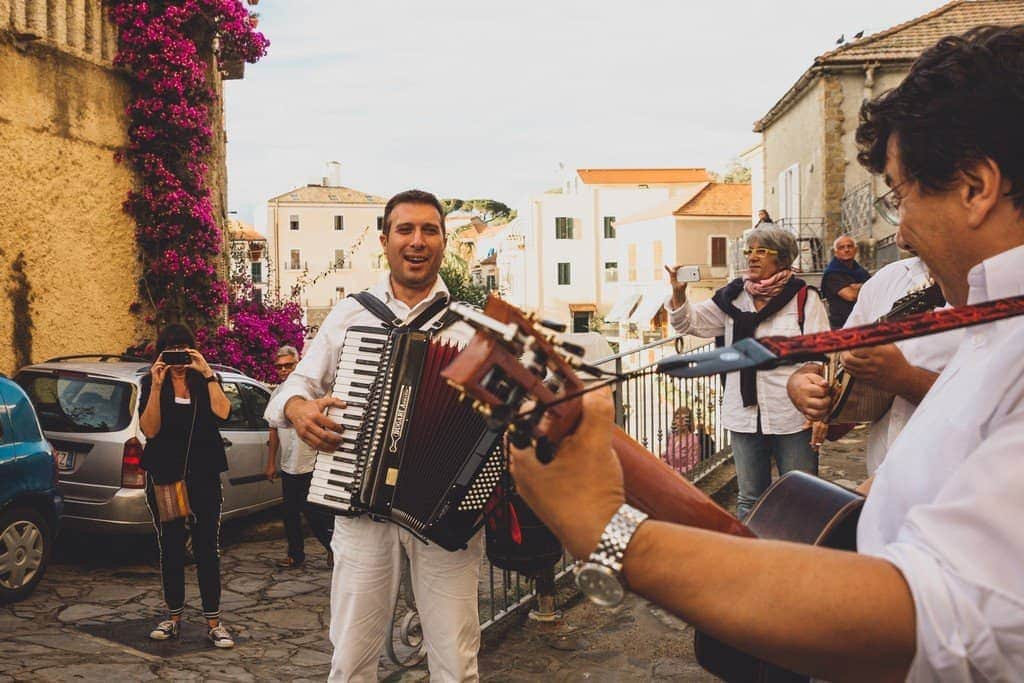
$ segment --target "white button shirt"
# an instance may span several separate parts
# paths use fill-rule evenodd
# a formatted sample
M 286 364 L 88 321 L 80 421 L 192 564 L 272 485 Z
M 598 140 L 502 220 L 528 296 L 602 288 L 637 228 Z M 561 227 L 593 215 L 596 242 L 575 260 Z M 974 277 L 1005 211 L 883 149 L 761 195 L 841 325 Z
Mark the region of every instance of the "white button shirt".
M 1024 675 L 1024 484 L 1024 319 L 1014 318 L 965 330 L 964 341 L 893 445 L 878 471 L 858 525 L 858 551 L 887 559 L 900 569 L 912 592 L 916 615 L 916 650 L 908 681 L 1013 681 Z M 1024 249 L 1023 245 L 984 261 L 969 272 L 969 303 L 1024 294 Z
M 278 388 L 268 403 L 264 417 L 272 427 L 290 428 L 291 424 L 284 415 L 284 406 L 292 396 L 301 396 L 307 399 L 320 398 L 332 394 L 341 348 L 346 331 L 353 326 L 382 326 L 381 320 L 368 311 L 354 299 L 346 298 L 337 303 L 321 325 L 319 331 L 293 372 Z M 385 273 L 383 280 L 368 290 L 390 308 L 398 318 L 407 321 L 413 319 L 440 297 L 448 297 L 448 290 L 439 276 L 428 296 L 412 308 L 394 297 L 390 283 L 390 273 Z M 465 323 L 457 322 L 441 332 L 440 338 L 465 343 L 472 337 L 474 330 Z
M 911 257 L 887 265 L 878 271 L 862 286 L 856 303 L 845 325 L 851 327 L 873 323 L 890 311 L 893 303 L 911 291 L 927 284 L 929 276 L 927 270 L 918 257 Z M 895 343 L 910 364 L 934 372 L 941 372 L 955 352 L 963 337 L 963 330 L 952 330 L 945 333 L 903 340 Z M 867 442 L 866 457 L 868 474 L 872 475 L 881 463 L 892 444 L 914 412 L 916 405 L 897 395 L 890 410 L 871 426 Z
M 756 433 L 760 408 L 761 430 L 763 434 L 791 434 L 801 431 L 807 419 L 792 405 L 786 390 L 787 381 L 797 366 L 782 366 L 769 370 L 763 370 L 756 373 L 757 406 L 744 407 L 740 390 L 739 372 L 729 373 L 726 379 L 722 417 L 722 425 L 733 432 Z M 733 342 L 733 320 L 711 300 L 693 304 L 687 301 L 679 309 L 672 309 L 670 298 L 665 305 L 671 325 L 678 334 L 690 334 L 698 337 L 713 338 L 724 334 L 727 346 Z M 756 327 L 755 337 L 801 335 L 797 312 L 797 296 L 776 313 Z M 813 333 L 830 329 L 826 310 L 816 292 L 810 289 L 805 304 L 803 333 Z M 741 311 L 755 312 L 753 298 L 744 290 L 732 303 Z

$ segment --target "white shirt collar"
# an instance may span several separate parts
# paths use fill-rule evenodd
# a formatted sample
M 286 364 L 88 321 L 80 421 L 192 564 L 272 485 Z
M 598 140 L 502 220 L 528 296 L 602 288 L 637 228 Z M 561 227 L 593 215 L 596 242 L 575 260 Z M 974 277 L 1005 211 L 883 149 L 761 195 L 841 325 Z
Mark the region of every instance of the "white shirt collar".
M 390 276 L 390 271 L 385 271 L 382 277 L 376 285 L 370 289 L 374 294 L 383 300 L 385 304 L 390 305 L 394 302 L 403 303 L 395 297 L 392 286 Z M 426 298 L 417 304 L 415 308 L 419 307 L 425 303 L 428 305 L 437 299 L 443 297 L 449 297 L 450 293 L 442 278 L 438 275 L 430 292 Z
M 968 282 L 969 288 L 968 303 L 972 304 L 1024 294 L 1024 244 L 988 258 L 975 266 L 968 272 Z

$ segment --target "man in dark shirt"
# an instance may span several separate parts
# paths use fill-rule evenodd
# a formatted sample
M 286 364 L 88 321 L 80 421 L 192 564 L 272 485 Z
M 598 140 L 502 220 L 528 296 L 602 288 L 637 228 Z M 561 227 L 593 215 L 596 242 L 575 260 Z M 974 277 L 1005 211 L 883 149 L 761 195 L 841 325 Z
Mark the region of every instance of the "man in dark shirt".
M 830 326 L 834 329 L 843 327 L 857 300 L 861 286 L 871 275 L 855 260 L 857 253 L 857 245 L 851 237 L 844 235 L 836 239 L 833 246 L 834 255 L 825 270 L 822 279 L 822 293 L 828 304 Z

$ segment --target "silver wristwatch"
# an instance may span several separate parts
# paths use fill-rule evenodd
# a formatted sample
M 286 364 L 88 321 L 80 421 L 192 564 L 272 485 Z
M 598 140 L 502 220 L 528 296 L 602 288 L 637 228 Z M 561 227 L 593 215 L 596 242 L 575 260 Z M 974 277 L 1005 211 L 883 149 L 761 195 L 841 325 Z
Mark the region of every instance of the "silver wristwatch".
M 586 561 L 579 561 L 574 570 L 577 587 L 589 599 L 600 606 L 611 607 L 618 605 L 624 598 L 626 586 L 621 574 L 623 557 L 635 531 L 649 516 L 627 504 L 623 504 L 605 527 L 597 547 Z

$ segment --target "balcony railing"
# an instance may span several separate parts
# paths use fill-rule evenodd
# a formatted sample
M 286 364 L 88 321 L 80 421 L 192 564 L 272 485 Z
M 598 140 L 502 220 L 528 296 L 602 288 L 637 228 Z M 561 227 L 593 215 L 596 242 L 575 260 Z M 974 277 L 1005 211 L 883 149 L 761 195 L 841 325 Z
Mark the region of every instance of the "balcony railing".
M 681 473 L 692 481 L 697 481 L 728 459 L 731 453 L 729 434 L 720 421 L 721 387 L 718 377 L 679 379 L 648 372 L 618 384 L 614 392 L 617 424 L 654 454 L 664 454 L 671 428 L 672 418 L 678 407 L 690 407 L 694 425 L 703 425 L 700 457 L 694 465 Z M 530 605 L 536 597 L 534 579 L 494 567 L 485 558 L 482 579 L 478 589 L 478 606 L 482 629 L 486 630 Z M 406 573 L 392 623 L 392 639 L 387 648 L 390 659 L 398 666 L 414 666 L 422 660 L 422 645 L 418 619 L 411 598 L 410 582 Z M 599 367 L 621 373 L 640 369 L 663 357 L 677 353 L 677 348 L 688 350 L 709 350 L 713 345 L 694 346 L 693 338 L 672 337 L 596 361 Z M 567 580 L 573 560 L 567 553 L 555 569 L 555 580 L 561 582 Z

